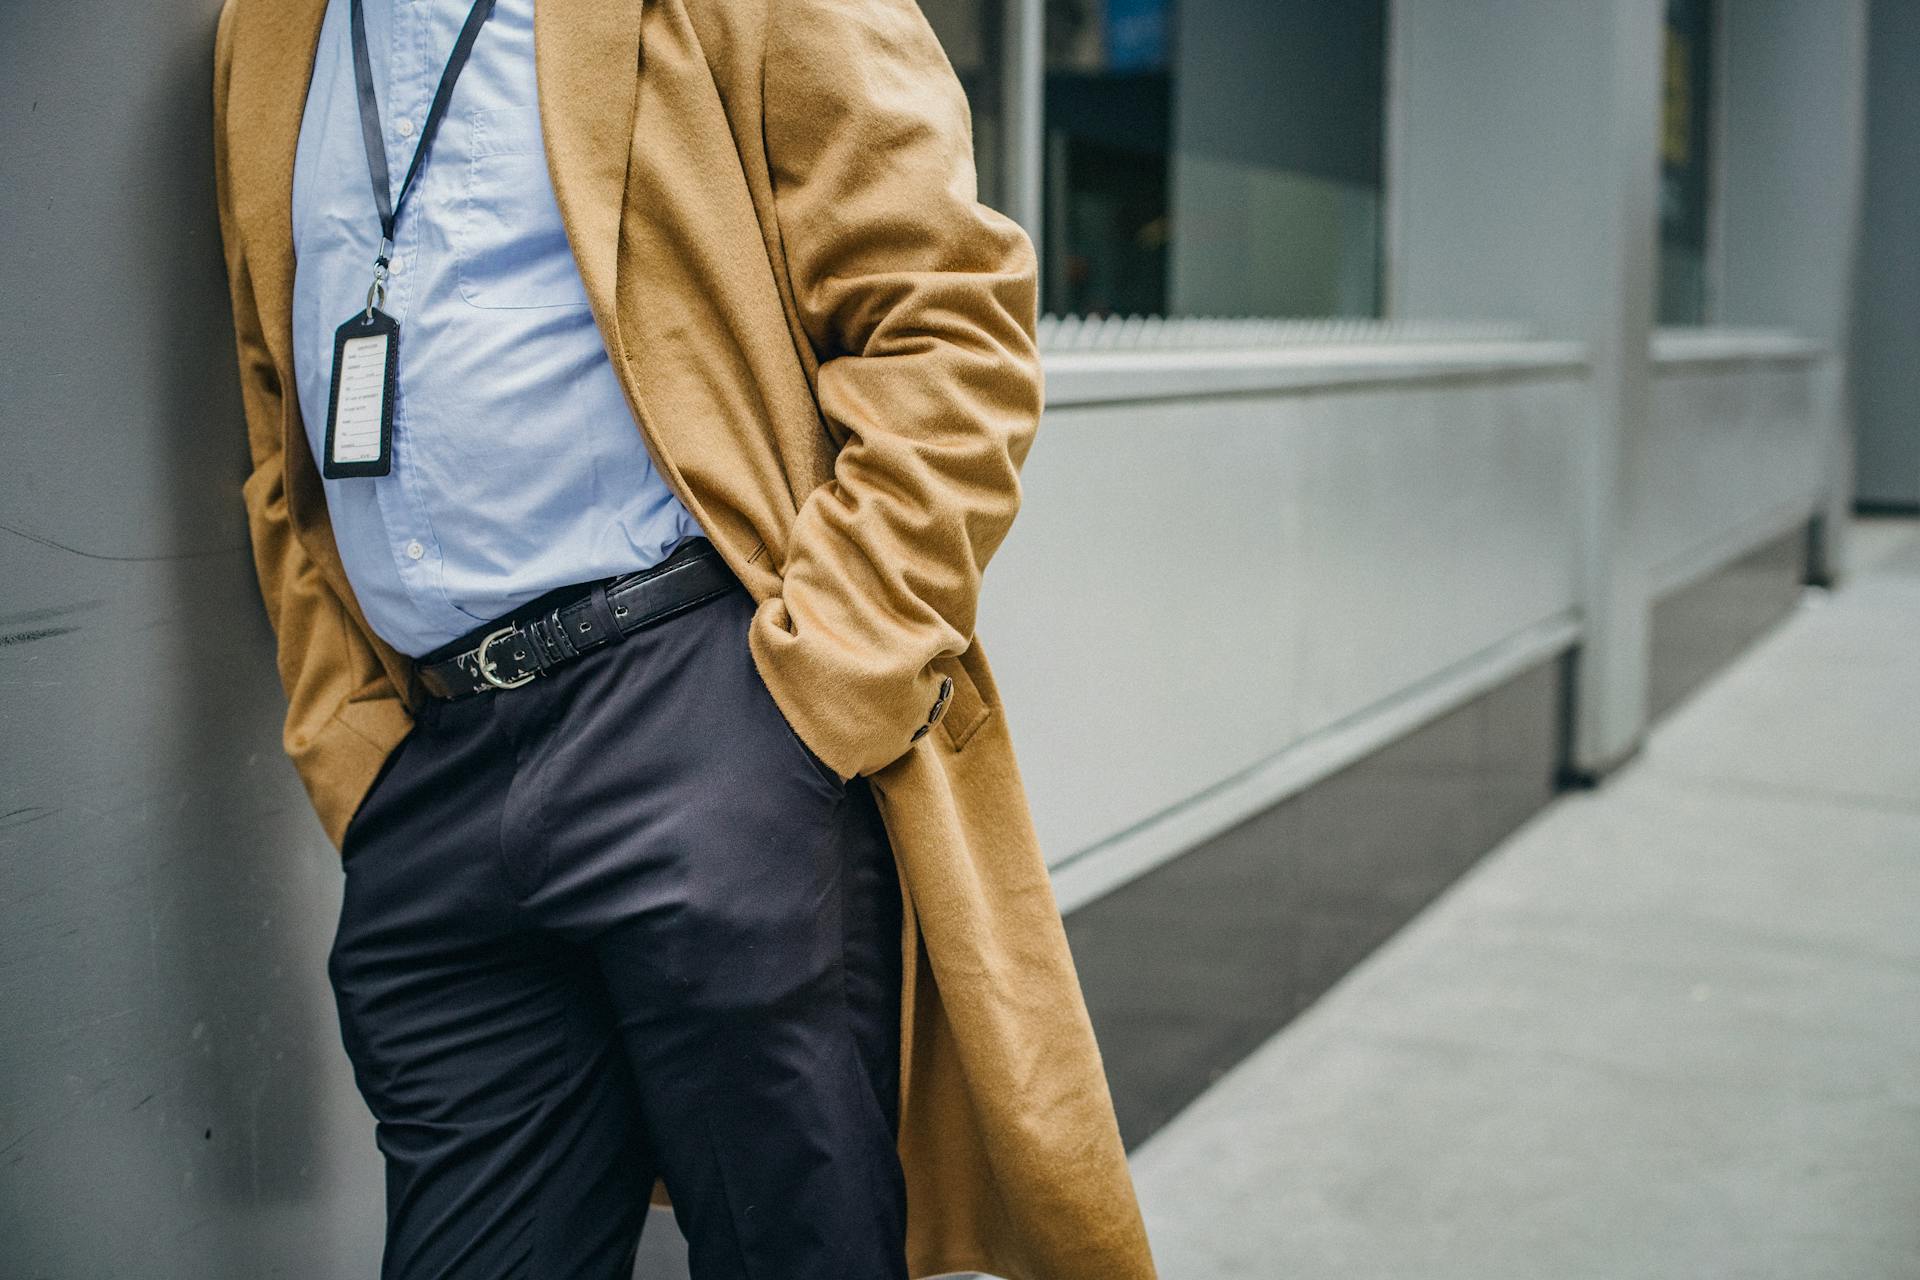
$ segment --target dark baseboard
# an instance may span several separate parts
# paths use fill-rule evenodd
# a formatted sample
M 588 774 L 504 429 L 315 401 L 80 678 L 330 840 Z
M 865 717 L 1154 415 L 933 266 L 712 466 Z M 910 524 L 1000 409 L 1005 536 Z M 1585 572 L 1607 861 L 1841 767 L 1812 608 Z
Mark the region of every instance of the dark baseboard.
M 1656 599 L 1650 612 L 1648 711 L 1650 721 L 1662 718 L 1791 612 L 1806 585 L 1815 532 L 1803 523 L 1700 579 Z
M 1143 1141 L 1227 1070 L 1271 1037 L 1554 795 L 1561 771 L 1566 654 L 1546 659 L 1503 684 L 1067 916 L 1067 930 L 1107 1068 L 1123 1137 L 1130 1148 Z

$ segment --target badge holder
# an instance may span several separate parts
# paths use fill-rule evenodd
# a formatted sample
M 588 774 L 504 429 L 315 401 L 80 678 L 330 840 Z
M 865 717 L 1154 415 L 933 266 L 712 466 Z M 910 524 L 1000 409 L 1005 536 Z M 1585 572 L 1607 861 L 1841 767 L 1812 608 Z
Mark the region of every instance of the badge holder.
M 386 476 L 391 473 L 393 412 L 398 363 L 398 322 L 378 306 L 384 301 L 387 260 L 385 245 L 376 263 L 376 276 L 369 288 L 366 307 L 336 329 L 322 472 L 327 479 Z

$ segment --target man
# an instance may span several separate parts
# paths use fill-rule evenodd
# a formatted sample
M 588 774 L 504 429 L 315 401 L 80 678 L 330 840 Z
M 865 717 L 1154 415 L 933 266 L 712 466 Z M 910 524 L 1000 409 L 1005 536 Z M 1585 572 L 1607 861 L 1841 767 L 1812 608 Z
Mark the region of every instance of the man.
M 1101 1071 L 990 671 L 972 627 L 982 570 L 1010 526 L 1041 405 L 1033 247 L 1017 225 L 977 201 L 965 95 L 913 0 L 362 0 L 226 0 L 216 35 L 215 156 L 252 467 L 242 491 L 289 704 L 284 739 L 346 873 L 330 967 L 345 1045 L 387 1163 L 386 1276 L 625 1276 L 649 1190 L 672 1199 L 698 1280 L 989 1273 L 1019 1280 L 1129 1280 L 1154 1274 Z

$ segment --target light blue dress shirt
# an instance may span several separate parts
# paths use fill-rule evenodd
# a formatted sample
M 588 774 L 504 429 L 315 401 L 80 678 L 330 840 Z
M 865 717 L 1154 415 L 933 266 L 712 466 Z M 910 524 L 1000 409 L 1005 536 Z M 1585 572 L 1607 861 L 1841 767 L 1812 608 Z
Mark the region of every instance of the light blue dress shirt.
M 400 324 L 391 474 L 324 481 L 332 526 L 348 578 L 371 627 L 398 650 L 417 657 L 558 586 L 649 567 L 699 527 L 654 469 L 590 311 L 550 185 L 538 115 L 532 27 L 534 0 L 498 0 L 458 80 L 433 145 L 400 212 L 385 308 Z M 292 217 L 297 260 L 292 319 L 298 399 L 315 459 L 322 458 L 335 329 L 364 305 L 380 232 L 360 129 L 346 0 L 329 0 L 294 159 Z M 370 58 L 394 192 L 405 174 L 441 72 L 470 6 L 467 0 L 364 0 Z

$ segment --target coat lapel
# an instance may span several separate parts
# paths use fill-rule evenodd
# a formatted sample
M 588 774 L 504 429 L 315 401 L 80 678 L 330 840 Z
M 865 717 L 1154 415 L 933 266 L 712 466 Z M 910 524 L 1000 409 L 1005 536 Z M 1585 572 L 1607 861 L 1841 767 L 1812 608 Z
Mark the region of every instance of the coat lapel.
M 536 72 L 541 122 L 550 175 L 561 216 L 588 297 L 611 346 L 615 323 L 615 285 L 620 229 L 636 103 L 643 0 L 536 0 L 534 14 Z
M 295 262 L 291 215 L 294 160 L 302 116 L 327 0 L 277 0 L 247 10 L 245 25 L 237 27 L 229 91 L 228 124 L 236 220 L 243 236 L 265 342 L 288 387 L 292 370 L 291 305 Z

